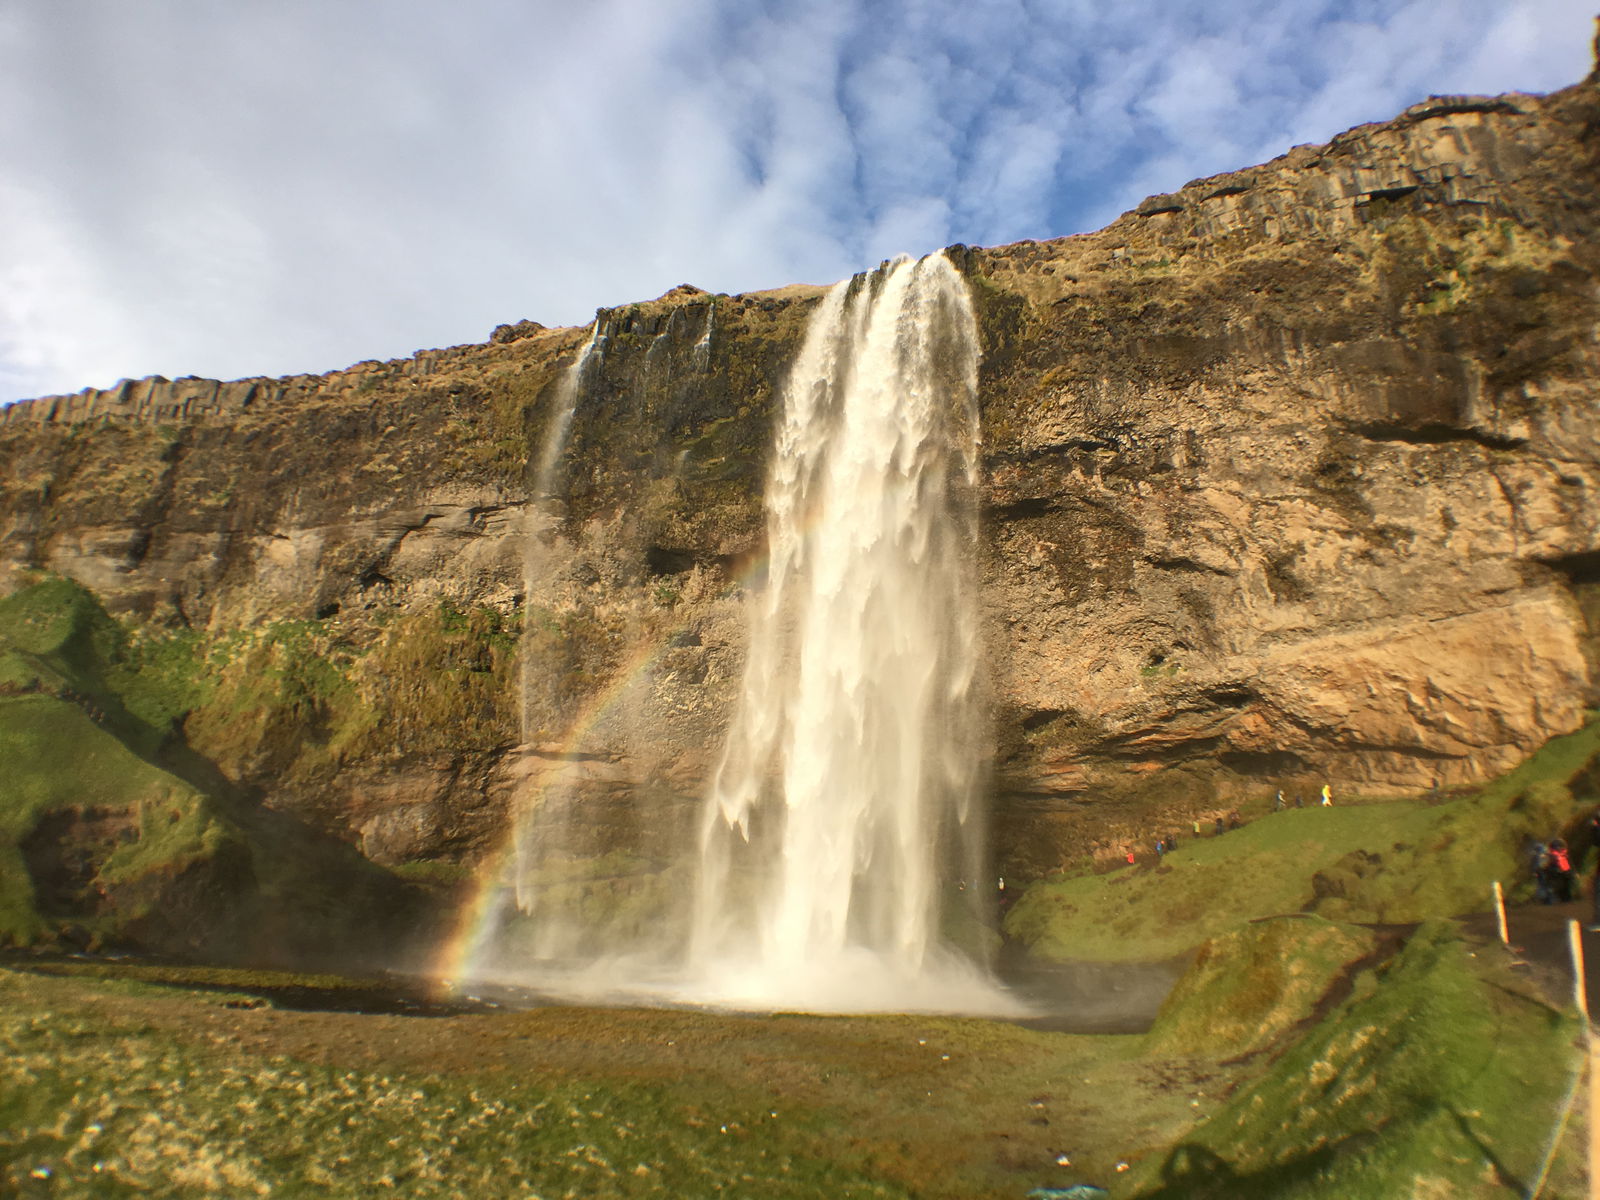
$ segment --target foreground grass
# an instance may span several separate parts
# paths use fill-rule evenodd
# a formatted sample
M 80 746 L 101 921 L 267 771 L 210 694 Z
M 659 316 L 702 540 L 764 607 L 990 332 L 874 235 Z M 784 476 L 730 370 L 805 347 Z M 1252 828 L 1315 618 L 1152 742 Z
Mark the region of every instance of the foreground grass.
M 724 1097 L 702 1107 L 677 1102 L 662 1086 L 612 1083 L 602 1092 L 574 1083 L 522 1084 L 499 1078 L 493 1087 L 435 1074 L 342 1069 L 287 1058 L 241 1055 L 221 1043 L 205 1046 L 185 1042 L 155 1025 L 50 1011 L 13 978 L 0 983 L 7 1004 L 0 1018 L 0 1180 L 15 1194 L 114 1196 L 158 1191 L 167 1195 L 367 1195 L 383 1189 L 410 1196 L 697 1196 L 737 1189 L 747 1195 L 894 1197 L 905 1193 L 810 1156 L 804 1127 L 793 1133 L 777 1114 Z
M 100 1197 L 150 1192 L 171 1195 L 363 1196 L 388 1190 L 406 1196 L 947 1197 L 951 1200 L 1025 1194 L 1033 1187 L 1116 1177 L 1116 1161 L 1159 1152 L 1192 1123 L 1191 1096 L 1216 1093 L 1222 1083 L 1138 1057 L 1140 1038 L 1054 1035 L 987 1021 L 914 1017 L 741 1016 L 679 1011 L 553 1009 L 424 1017 L 277 1010 L 257 997 L 282 980 L 267 972 L 201 972 L 190 984 L 241 990 L 196 992 L 182 985 L 184 967 L 126 972 L 114 966 L 74 964 L 63 974 L 0 967 L 0 1194 Z
M 1385 963 L 1370 933 L 1313 919 L 1244 926 L 1209 945 L 1146 1037 L 1048 1034 L 990 1021 L 918 1017 L 745 1016 L 694 1011 L 560 1008 L 426 1016 L 278 1010 L 260 998 L 289 986 L 362 989 L 336 977 L 78 962 L 0 967 L 0 1194 L 29 1197 L 163 1195 L 578 1197 L 911 1197 L 977 1200 L 1093 1181 L 1119 1200 L 1493 1198 L 1527 1195 L 1551 1144 L 1575 1064 L 1578 1023 L 1514 970 L 1498 947 L 1466 943 L 1449 923 L 1429 923 Z M 1581 1194 L 1581 1163 L 1569 1135 L 1541 1196 L 1570 1200 Z
M 1101 875 L 1085 871 L 1032 885 L 1005 920 L 1006 932 L 1042 958 L 1111 961 L 1154 959 L 1181 953 L 1247 919 L 1309 911 L 1341 922 L 1410 923 L 1484 908 L 1494 879 L 1510 884 L 1525 875 L 1519 860 L 1524 842 L 1564 833 L 1573 841 L 1581 818 L 1596 801 L 1590 765 L 1600 753 L 1599 720 L 1570 736 L 1554 739 L 1519 768 L 1469 796 L 1434 806 L 1418 800 L 1291 810 L 1265 816 L 1223 836 L 1187 840 L 1159 865 Z

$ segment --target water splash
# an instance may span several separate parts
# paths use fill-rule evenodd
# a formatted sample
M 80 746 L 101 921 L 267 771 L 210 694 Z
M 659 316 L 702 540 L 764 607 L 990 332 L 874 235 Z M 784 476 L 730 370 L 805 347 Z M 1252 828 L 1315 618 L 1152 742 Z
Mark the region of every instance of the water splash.
M 987 733 L 976 690 L 978 645 L 973 559 L 978 435 L 976 323 L 965 284 L 943 254 L 895 264 L 832 288 L 818 309 L 788 382 L 767 493 L 768 581 L 755 606 L 742 690 L 704 813 L 689 963 L 708 993 L 734 1003 L 802 1003 L 812 1007 L 894 1007 L 963 973 L 941 933 L 950 925 L 978 924 L 962 902 L 976 898 L 983 846 L 975 810 Z

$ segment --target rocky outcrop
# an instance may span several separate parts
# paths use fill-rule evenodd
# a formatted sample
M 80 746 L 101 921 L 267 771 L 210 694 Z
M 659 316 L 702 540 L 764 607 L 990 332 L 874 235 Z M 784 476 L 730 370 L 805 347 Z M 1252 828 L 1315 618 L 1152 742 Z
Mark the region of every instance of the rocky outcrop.
M 1284 789 L 1394 795 L 1481 780 L 1514 764 L 1596 702 L 1600 552 L 1593 497 L 1599 485 L 1600 95 L 1592 81 L 1549 97 L 1434 97 L 1400 117 L 1148 200 L 1097 234 L 950 253 L 971 282 L 983 332 L 984 538 L 979 550 L 996 729 L 996 852 L 1010 875 L 1040 871 L 1092 848 Z M 18 405 L 0 415 L 0 579 L 10 588 L 38 569 L 71 575 L 146 630 L 189 629 L 231 683 L 184 725 L 195 750 L 384 862 L 482 854 L 519 798 L 561 791 L 588 805 L 603 849 L 631 835 L 642 854 L 681 824 L 714 761 L 743 657 L 743 594 L 761 578 L 762 482 L 776 396 L 818 289 L 717 297 L 684 285 L 655 301 L 601 313 L 551 495 L 531 480 L 586 330 L 503 325 L 488 342 L 288 381 L 153 380 Z

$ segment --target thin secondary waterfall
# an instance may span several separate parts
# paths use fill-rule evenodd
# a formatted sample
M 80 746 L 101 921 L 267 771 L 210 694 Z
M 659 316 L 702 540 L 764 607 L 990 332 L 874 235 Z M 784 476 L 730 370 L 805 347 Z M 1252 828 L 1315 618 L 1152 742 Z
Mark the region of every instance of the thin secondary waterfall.
M 546 500 L 556 493 L 560 463 L 586 376 L 591 366 L 603 353 L 606 337 L 603 331 L 603 314 L 597 314 L 588 338 L 558 383 L 552 403 L 552 415 L 548 424 L 533 478 L 533 496 L 539 500 Z
M 565 950 L 575 936 L 555 912 L 541 912 L 535 880 L 548 879 L 551 863 L 561 861 L 573 843 L 570 765 L 558 763 L 540 776 L 537 797 L 523 797 L 523 803 L 537 802 L 538 813 L 519 816 L 512 879 L 516 908 L 536 920 L 535 954 L 546 958 Z M 532 480 L 532 503 L 539 505 L 524 544 L 524 593 L 531 596 L 541 575 L 548 569 L 548 530 L 559 521 L 559 507 L 553 503 L 560 493 L 562 458 L 587 378 L 602 356 L 607 342 L 604 313 L 598 313 L 584 344 L 555 386 L 550 413 Z M 534 682 L 529 673 L 538 666 L 524 647 L 521 685 L 520 741 L 527 748 L 537 735 L 530 696 Z
M 907 1002 L 906 991 L 951 967 L 941 930 L 975 922 L 963 903 L 980 897 L 981 831 L 975 808 L 988 732 L 977 696 L 977 626 L 974 575 L 978 340 L 967 286 L 945 256 L 900 261 L 832 288 L 817 310 L 786 387 L 766 498 L 769 568 L 764 590 L 756 595 L 742 689 L 705 810 L 689 961 L 711 992 L 735 1000 L 870 1008 Z

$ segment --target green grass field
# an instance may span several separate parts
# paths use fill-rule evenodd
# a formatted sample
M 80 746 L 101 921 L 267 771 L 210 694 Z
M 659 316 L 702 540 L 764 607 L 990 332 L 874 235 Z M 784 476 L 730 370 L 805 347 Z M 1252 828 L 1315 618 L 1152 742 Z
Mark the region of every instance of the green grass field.
M 1311 918 L 1251 925 L 1216 941 L 1185 978 L 1148 1036 L 1076 1036 L 961 1018 L 762 1016 L 676 1010 L 553 1008 L 428 1016 L 283 1010 L 261 997 L 290 986 L 361 992 L 370 983 L 272 972 L 85 962 L 0 964 L 0 1193 L 25 1197 L 206 1196 L 755 1197 L 987 1200 L 1091 1181 L 1119 1200 L 1389 1200 L 1397 1195 L 1483 1200 L 1526 1196 L 1554 1147 L 1542 1200 L 1575 1200 L 1583 1194 L 1581 1137 L 1561 1120 L 1578 1061 L 1576 1015 L 1555 1005 L 1498 947 L 1465 941 L 1448 922 L 1428 923 L 1396 953 L 1370 956 L 1371 934 Z

